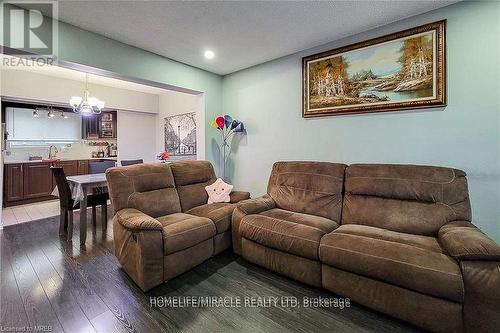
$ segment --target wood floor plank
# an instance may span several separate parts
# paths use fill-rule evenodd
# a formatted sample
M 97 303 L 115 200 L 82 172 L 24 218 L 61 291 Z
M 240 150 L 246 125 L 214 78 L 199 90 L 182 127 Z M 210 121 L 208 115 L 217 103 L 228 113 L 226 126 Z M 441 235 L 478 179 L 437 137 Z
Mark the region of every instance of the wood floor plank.
M 66 249 L 73 249 L 72 244 L 65 241 L 61 241 L 58 236 L 58 229 L 53 226 L 57 223 L 52 223 L 42 230 L 41 235 L 51 236 L 50 240 L 46 242 L 43 248 L 43 252 L 47 257 L 50 263 L 57 272 L 63 281 L 65 287 L 71 291 L 80 307 L 89 320 L 109 310 L 104 303 L 92 290 L 88 277 L 83 271 L 80 264 L 74 259 L 72 251 L 66 252 Z
M 26 294 L 28 286 L 37 287 L 32 275 L 38 275 L 47 303 L 58 301 L 54 306 L 54 312 L 66 330 L 69 318 L 80 311 L 74 309 L 77 304 L 96 332 L 252 332 L 390 332 L 421 332 L 422 330 L 357 305 L 345 309 L 325 308 L 293 308 L 280 306 L 267 308 L 183 307 L 150 307 L 150 297 L 207 296 L 256 297 L 268 296 L 281 297 L 295 297 L 300 300 L 304 297 L 336 297 L 324 290 L 307 286 L 254 265 L 227 251 L 211 259 L 199 266 L 146 293 L 142 292 L 124 272 L 113 254 L 112 229 L 111 217 L 106 231 L 102 232 L 100 222 L 94 230 L 89 218 L 85 248 L 80 248 L 78 224 L 75 225 L 73 242 L 67 242 L 58 237 L 58 216 L 26 224 L 7 227 L 4 231 L 13 242 L 7 245 L 12 251 L 12 277 L 21 281 L 18 293 L 18 307 L 22 299 L 23 306 L 42 301 Z M 25 315 L 28 321 L 38 320 L 40 313 Z M 2 279 L 8 279 L 8 272 L 2 268 Z M 66 303 L 70 309 L 67 313 L 61 308 Z M 37 245 L 27 245 L 22 242 L 33 243 Z M 78 221 L 78 211 L 74 217 Z M 68 300 L 70 294 L 75 298 Z M 29 312 L 33 312 L 31 304 Z M 5 317 L 11 316 L 11 311 Z
M 23 235 L 28 236 L 23 238 L 24 242 L 24 249 L 33 268 L 50 302 L 59 321 L 66 332 L 94 332 L 93 327 L 76 301 L 71 289 L 66 286 L 64 281 L 56 271 L 39 246 L 43 246 L 40 241 L 46 241 L 43 234 L 28 231 Z M 33 223 L 27 225 L 27 227 L 33 227 Z M 37 237 L 28 237 L 37 235 Z
M 0 319 L 0 326 L 7 328 L 22 327 L 28 327 L 29 323 L 13 271 L 10 262 L 10 245 L 8 241 L 4 236 L 2 231 L 0 231 L 0 265 L 1 269 L 0 286 L 0 310 L 1 314 Z
M 63 330 L 56 316 L 44 290 L 26 255 L 22 250 L 22 244 L 19 237 L 22 233 L 22 225 L 16 225 L 21 233 L 15 234 L 10 233 L 8 238 L 10 242 L 12 256 L 11 263 L 14 275 L 16 279 L 30 326 L 50 326 L 53 332 L 62 332 Z
M 134 332 L 134 328 L 130 324 L 124 320 L 119 319 L 109 310 L 92 319 L 92 323 L 98 333 L 125 333 Z

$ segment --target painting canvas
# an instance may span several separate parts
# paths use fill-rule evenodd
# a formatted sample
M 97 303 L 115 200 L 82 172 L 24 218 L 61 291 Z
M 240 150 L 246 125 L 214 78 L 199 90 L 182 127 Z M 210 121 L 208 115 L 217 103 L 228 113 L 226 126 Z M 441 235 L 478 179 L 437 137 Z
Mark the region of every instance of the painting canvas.
M 182 114 L 166 117 L 164 127 L 165 138 L 165 151 L 168 151 L 171 160 L 196 160 L 197 153 L 196 130 L 196 112 Z
M 423 26 L 312 56 L 303 58 L 303 117 L 311 117 L 354 113 L 375 112 L 430 107 L 444 106 L 446 101 L 445 76 L 444 32 L 445 20 Z

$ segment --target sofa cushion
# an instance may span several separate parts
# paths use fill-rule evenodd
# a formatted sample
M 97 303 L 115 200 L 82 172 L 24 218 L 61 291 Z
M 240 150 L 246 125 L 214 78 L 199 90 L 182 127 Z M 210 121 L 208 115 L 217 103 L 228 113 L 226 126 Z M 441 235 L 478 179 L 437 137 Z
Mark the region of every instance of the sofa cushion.
M 340 221 L 342 202 L 342 195 L 345 165 L 336 163 L 321 162 L 296 161 L 298 162 L 276 162 L 273 166 L 268 185 L 268 193 L 274 200 L 278 208 L 296 212 L 321 216 L 336 221 Z
M 277 219 L 284 220 L 309 226 L 317 228 L 323 230 L 326 234 L 336 229 L 339 225 L 335 222 L 329 219 L 323 217 L 289 211 L 277 208 L 269 210 L 259 213 L 262 215 Z
M 464 296 L 461 272 L 457 262 L 449 256 L 427 249 L 422 248 L 420 242 L 403 235 L 398 236 L 394 234 L 382 239 L 375 235 L 349 233 L 346 229 L 338 230 L 326 235 L 322 238 L 319 253 L 321 261 L 326 264 L 346 271 L 351 272 L 432 296 L 443 298 L 457 302 L 462 302 Z
M 182 212 L 186 212 L 190 209 L 207 203 L 208 199 L 208 195 L 205 189 L 206 186 L 213 184 L 216 180 L 215 172 L 211 163 L 207 161 L 179 161 L 170 164 L 171 169 L 175 180 L 175 184 L 180 200 L 180 204 L 182 208 Z
M 156 219 L 163 225 L 164 255 L 170 254 L 193 246 L 215 236 L 216 230 L 214 223 L 208 218 L 191 215 L 183 213 L 177 213 L 160 217 Z
M 253 241 L 259 244 L 285 252 L 311 259 L 318 260 L 318 250 L 320 239 L 325 233 L 323 230 L 309 225 L 284 220 L 261 215 L 247 215 L 241 220 L 240 229 L 240 233 L 242 237 Z
M 153 163 L 111 168 L 106 171 L 109 193 L 115 212 L 125 208 L 134 208 L 150 216 L 155 217 L 181 212 L 181 207 L 172 172 L 170 166 L 166 164 Z
M 379 164 L 356 164 L 347 166 L 345 180 L 345 195 L 342 214 L 342 224 L 357 224 L 368 225 L 398 232 L 432 236 L 436 236 L 441 226 L 451 221 L 459 219 L 470 221 L 471 213 L 466 180 L 464 172 L 456 169 L 428 166 Z
M 338 233 L 342 233 L 361 236 L 400 243 L 409 245 L 439 253 L 443 253 L 443 250 L 437 238 L 433 237 L 401 233 L 379 228 L 361 225 L 347 224 L 339 227 L 336 231 Z
M 206 204 L 192 208 L 185 213 L 197 216 L 204 217 L 211 219 L 215 225 L 218 234 L 222 233 L 230 229 L 232 213 L 236 206 L 235 204 L 225 203 L 214 203 L 210 204 Z

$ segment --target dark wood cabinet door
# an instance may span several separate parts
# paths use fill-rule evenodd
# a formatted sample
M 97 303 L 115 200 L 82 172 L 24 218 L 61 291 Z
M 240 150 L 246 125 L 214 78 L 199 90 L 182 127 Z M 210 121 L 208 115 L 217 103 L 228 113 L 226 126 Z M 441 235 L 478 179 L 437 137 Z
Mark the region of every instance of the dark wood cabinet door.
M 83 175 L 88 174 L 88 160 L 79 160 L 81 161 L 77 161 L 78 176 L 79 175 Z
M 62 167 L 64 171 L 66 176 L 74 176 L 79 174 L 78 171 L 78 161 L 59 161 L 54 164 L 55 166 Z
M 23 185 L 23 164 L 9 164 L 5 166 L 4 184 L 5 192 L 4 190 L 6 196 L 5 201 L 11 201 L 22 200 L 24 196 Z
M 50 196 L 53 190 L 52 173 L 50 169 L 50 164 L 42 163 L 27 163 L 23 165 L 23 188 L 24 194 L 23 199 L 40 198 L 38 197 Z
M 95 139 L 99 138 L 99 132 L 100 134 L 99 128 L 100 122 L 99 117 L 100 116 L 92 114 L 94 115 L 88 115 L 82 116 L 82 138 L 85 139 Z

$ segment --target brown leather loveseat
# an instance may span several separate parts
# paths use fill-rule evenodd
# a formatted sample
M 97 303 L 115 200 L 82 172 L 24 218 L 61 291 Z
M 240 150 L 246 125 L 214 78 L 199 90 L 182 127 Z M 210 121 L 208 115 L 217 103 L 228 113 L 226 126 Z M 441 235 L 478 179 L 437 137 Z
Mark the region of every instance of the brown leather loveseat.
M 342 164 L 319 162 L 276 162 L 273 167 L 266 195 L 240 202 L 234 211 L 232 222 L 234 251 L 250 261 L 313 286 L 319 286 L 369 307 L 436 332 L 496 332 L 500 326 L 500 247 L 471 223 L 471 213 L 465 172 L 455 169 L 429 166 L 356 164 L 348 166 Z
M 113 229 L 115 254 L 123 268 L 142 290 L 148 290 L 190 269 L 223 250 L 231 247 L 231 217 L 237 201 L 250 198 L 249 192 L 231 192 L 231 203 L 219 203 L 207 204 L 208 198 L 205 187 L 217 180 L 212 165 L 206 161 L 183 161 L 169 164 L 156 163 L 135 165 L 108 169 L 106 173 L 111 201 L 115 212 L 113 219 Z

